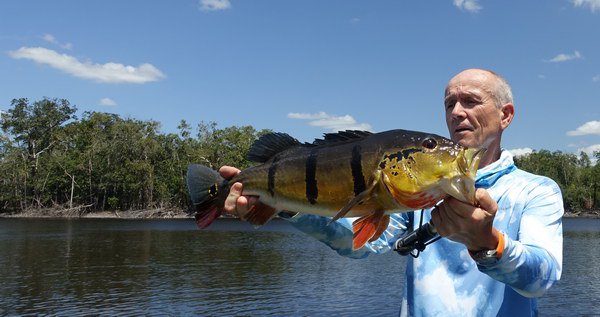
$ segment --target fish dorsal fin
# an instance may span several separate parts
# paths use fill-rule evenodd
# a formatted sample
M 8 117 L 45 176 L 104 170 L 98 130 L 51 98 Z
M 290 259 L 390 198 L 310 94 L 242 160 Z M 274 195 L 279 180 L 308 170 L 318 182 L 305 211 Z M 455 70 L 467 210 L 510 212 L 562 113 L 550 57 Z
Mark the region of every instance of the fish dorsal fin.
M 264 163 L 276 154 L 292 147 L 301 145 L 301 143 L 296 139 L 285 133 L 269 133 L 262 136 L 254 142 L 249 151 L 246 158 L 251 161 L 255 162 Z
M 368 131 L 354 130 L 346 130 L 344 131 L 340 131 L 336 133 L 328 133 L 324 134 L 324 139 L 317 139 L 312 143 L 315 145 L 323 145 L 359 139 L 372 135 L 373 133 Z

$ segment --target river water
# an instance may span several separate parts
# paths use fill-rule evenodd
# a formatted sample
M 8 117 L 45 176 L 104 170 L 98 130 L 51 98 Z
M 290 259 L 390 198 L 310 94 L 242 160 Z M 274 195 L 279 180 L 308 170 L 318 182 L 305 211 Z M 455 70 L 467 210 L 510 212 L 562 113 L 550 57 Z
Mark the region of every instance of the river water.
M 303 316 L 326 315 L 349 316 L 394 316 L 398 313 L 402 292 L 405 258 L 393 253 L 356 260 L 341 257 L 322 244 L 296 231 L 283 221 L 273 221 L 258 230 L 236 220 L 219 220 L 207 231 L 198 231 L 192 220 L 30 219 L 0 219 L 0 315 L 123 316 L 155 315 L 248 316 L 286 315 Z M 564 267 L 562 279 L 539 302 L 540 316 L 567 316 L 600 315 L 600 219 L 564 219 Z

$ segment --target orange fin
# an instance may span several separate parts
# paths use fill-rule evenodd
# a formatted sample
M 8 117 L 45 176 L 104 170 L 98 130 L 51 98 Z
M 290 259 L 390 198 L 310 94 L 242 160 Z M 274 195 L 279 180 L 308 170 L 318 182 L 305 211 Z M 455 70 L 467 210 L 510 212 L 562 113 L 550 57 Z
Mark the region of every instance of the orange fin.
M 195 220 L 198 227 L 198 228 L 203 229 L 207 227 L 216 219 L 222 214 L 222 209 L 215 207 L 217 206 L 213 206 L 208 209 L 200 212 L 195 215 Z
M 267 205 L 263 204 L 257 204 L 261 207 L 257 208 L 256 209 L 257 205 L 254 205 L 242 219 L 254 225 L 263 225 L 269 221 L 277 212 L 277 210 Z
M 361 248 L 366 243 L 379 231 L 380 223 L 384 215 L 383 211 L 379 210 L 374 212 L 371 214 L 360 218 L 353 222 L 353 236 L 352 249 L 357 250 Z
M 383 233 L 387 228 L 389 224 L 390 218 L 390 216 L 388 215 L 384 215 L 381 219 L 378 225 L 378 229 L 377 230 L 373 236 L 369 241 L 370 242 L 372 242 L 378 239 Z

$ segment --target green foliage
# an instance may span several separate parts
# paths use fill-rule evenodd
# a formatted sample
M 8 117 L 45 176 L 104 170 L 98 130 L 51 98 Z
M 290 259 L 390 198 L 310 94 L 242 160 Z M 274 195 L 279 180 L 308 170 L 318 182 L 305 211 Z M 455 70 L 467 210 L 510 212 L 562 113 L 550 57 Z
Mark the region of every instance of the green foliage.
M 43 207 L 50 198 L 50 189 L 55 176 L 56 162 L 52 158 L 52 153 L 64 137 L 64 124 L 74 118 L 76 108 L 71 106 L 67 100 L 49 99 L 45 98 L 32 104 L 25 98 L 12 100 L 11 107 L 2 117 L 0 123 L 3 132 L 9 137 L 4 140 L 3 150 L 9 149 L 3 161 L 1 169 L 6 169 L 8 178 L 12 180 L 7 183 L 5 189 L 13 194 L 3 194 L 1 204 L 15 207 L 18 205 L 22 209 L 30 207 Z M 14 193 L 10 188 L 14 186 Z M 44 163 L 44 169 L 40 165 Z
M 29 209 L 82 206 L 86 206 L 91 210 L 121 210 L 155 208 L 159 207 L 185 209 L 189 207 L 185 175 L 189 163 L 200 163 L 216 168 L 225 164 L 245 168 L 251 163 L 245 160 L 246 153 L 256 138 L 267 131 L 256 131 L 252 126 L 217 128 L 216 123 L 199 123 L 195 137 L 190 125 L 183 119 L 179 126 L 180 134 L 161 134 L 159 122 L 122 118 L 115 114 L 96 112 L 85 112 L 80 120 L 73 116 L 76 110 L 67 100 L 45 99 L 30 104 L 27 99 L 14 99 L 10 109 L 1 117 L 0 157 L 0 212 L 17 212 Z
M 600 159 L 600 152 L 593 153 L 597 160 L 593 166 L 591 160 L 587 154 L 582 152 L 579 157 L 573 154 L 567 154 L 559 151 L 551 152 L 546 150 L 542 150 L 524 156 L 516 157 L 515 162 L 518 167 L 524 170 L 540 175 L 546 176 L 556 181 L 560 187 L 562 192 L 565 208 L 570 211 L 577 211 L 599 209 L 600 205 Z

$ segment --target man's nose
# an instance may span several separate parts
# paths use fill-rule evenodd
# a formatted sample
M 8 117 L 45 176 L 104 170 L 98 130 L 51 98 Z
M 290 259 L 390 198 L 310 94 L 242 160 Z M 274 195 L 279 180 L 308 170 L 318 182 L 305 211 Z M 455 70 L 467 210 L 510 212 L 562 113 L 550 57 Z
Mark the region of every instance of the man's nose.
M 453 118 L 465 118 L 466 116 L 465 109 L 461 103 L 460 101 L 457 101 L 452 109 L 452 110 L 451 114 Z

